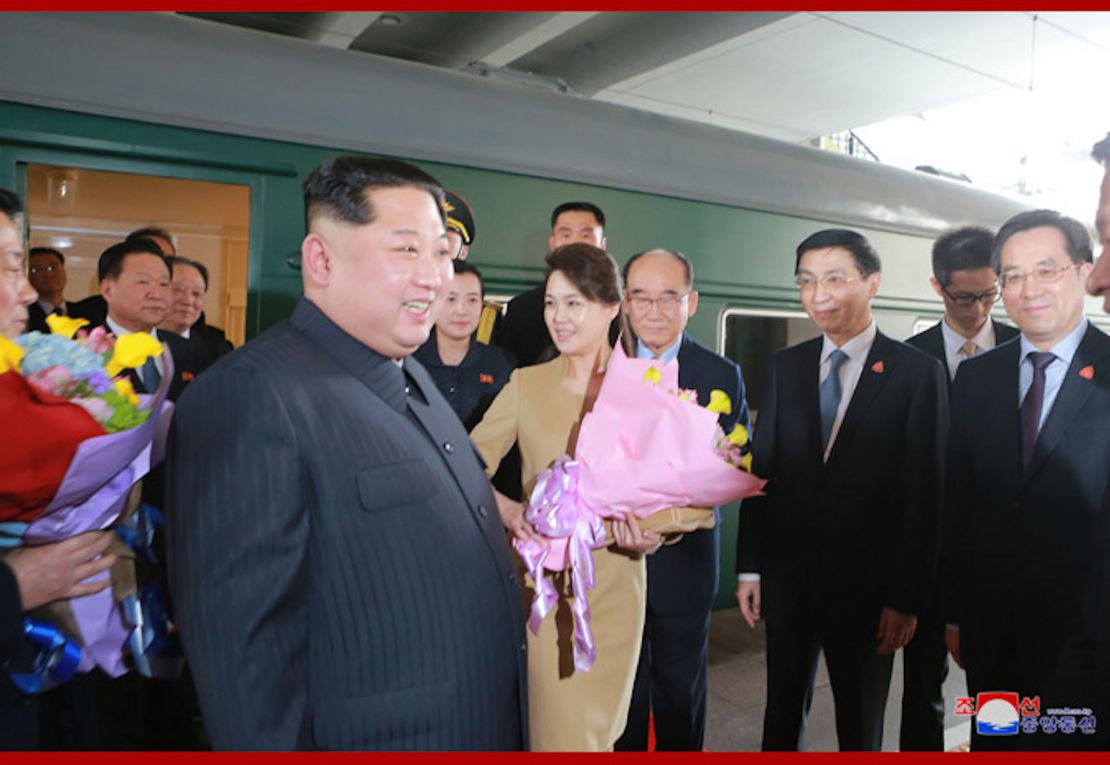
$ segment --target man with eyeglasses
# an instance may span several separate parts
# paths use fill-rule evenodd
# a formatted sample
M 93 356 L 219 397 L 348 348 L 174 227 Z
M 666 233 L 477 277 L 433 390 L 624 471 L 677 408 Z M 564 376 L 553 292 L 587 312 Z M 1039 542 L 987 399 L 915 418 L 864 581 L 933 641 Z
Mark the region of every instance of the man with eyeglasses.
M 932 249 L 932 286 L 945 305 L 944 319 L 906 342 L 940 359 L 952 381 L 962 362 L 1016 336 L 1018 330 L 991 319 L 990 312 L 999 295 L 997 277 L 990 263 L 993 233 L 982 227 L 968 226 L 945 232 L 935 242 Z M 905 648 L 903 654 L 904 682 L 899 751 L 942 751 L 944 747 L 944 724 L 945 708 L 942 687 L 948 672 L 947 653 L 944 639 L 945 629 L 937 590 L 930 599 L 929 607 L 920 615 L 914 638 Z
M 711 610 L 718 586 L 719 535 L 720 511 L 715 507 L 712 527 L 693 530 L 668 543 L 647 558 L 648 584 L 645 628 L 626 730 L 615 745 L 617 751 L 647 751 L 649 718 L 653 715 L 657 751 L 699 751 L 703 748 L 706 716 L 708 643 Z M 694 341 L 685 331 L 690 317 L 697 311 L 698 293 L 694 288 L 692 264 L 680 251 L 657 249 L 634 254 L 624 266 L 623 277 L 626 287 L 625 307 L 640 358 L 655 358 L 666 362 L 677 359 L 679 366 L 679 388 L 697 390 L 699 404 L 708 405 L 712 389 L 724 391 L 732 401 L 732 411 L 719 417 L 719 424 L 727 434 L 737 422 L 749 427 L 744 381 L 738 365 Z
M 35 247 L 29 251 L 29 281 L 38 294 L 38 300 L 29 307 L 27 331 L 38 331 L 46 333 L 50 331 L 45 319 L 50 314 L 69 316 L 75 305 L 64 299 L 64 292 L 67 281 L 64 259 L 64 255 L 58 250 L 48 247 Z
M 795 272 L 802 305 L 823 335 L 775 353 L 754 433 L 753 472 L 769 480 L 765 496 L 746 499 L 741 506 L 737 558 L 739 606 L 749 626 L 765 618 L 767 649 L 767 698 L 762 741 L 763 750 L 801 750 L 819 653 L 823 650 L 835 700 L 838 743 L 841 751 L 881 749 L 884 715 L 895 651 L 909 642 L 933 586 L 941 506 L 942 458 L 947 416 L 945 377 L 938 361 L 917 349 L 886 337 L 877 330 L 870 308 L 881 281 L 879 257 L 867 239 L 855 231 L 835 229 L 816 232 L 797 247 Z
M 1053 708 L 1095 708 L 1091 683 L 1093 656 L 1083 632 L 1084 589 L 1096 560 L 1094 536 L 1110 473 L 1110 338 L 1084 317 L 1084 282 L 1093 268 L 1091 244 L 1085 226 L 1050 209 L 1020 213 L 1002 226 L 993 243 L 992 256 L 1007 313 L 1021 331 L 1020 339 L 962 364 L 953 386 L 942 562 L 947 643 L 954 659 L 966 669 L 969 695 L 1001 689 L 1039 700 L 1042 715 Z M 1081 733 L 1067 736 L 1025 720 L 1019 736 L 981 735 L 973 728 L 972 749 L 1089 748 L 1095 737 Z

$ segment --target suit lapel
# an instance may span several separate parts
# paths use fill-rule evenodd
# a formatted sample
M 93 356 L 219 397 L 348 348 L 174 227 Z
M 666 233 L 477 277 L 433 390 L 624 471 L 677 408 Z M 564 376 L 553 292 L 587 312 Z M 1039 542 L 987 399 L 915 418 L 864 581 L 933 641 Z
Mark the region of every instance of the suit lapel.
M 799 421 L 805 423 L 809 432 L 806 442 L 811 445 L 818 464 L 823 463 L 823 453 L 821 443 L 819 391 L 819 369 L 823 338 L 819 337 L 800 348 L 796 358 L 795 369 L 790 370 L 789 377 L 785 382 L 789 387 L 787 394 L 781 398 L 782 406 L 790 402 L 800 402 L 797 416 Z
M 935 357 L 939 358 L 945 370 L 946 379 L 951 383 L 951 370 L 949 369 L 942 327 L 943 319 L 927 332 L 928 352 Z
M 860 377 L 847 409 L 832 449 L 834 453 L 845 443 L 849 441 L 854 431 L 863 420 L 873 400 L 888 379 L 896 362 L 894 344 L 882 334 L 877 332 Z
M 1029 467 L 1025 472 L 1025 481 L 1030 480 L 1047 460 L 1077 417 L 1096 388 L 1110 379 L 1110 353 L 1107 348 L 1106 336 L 1090 324 L 1067 371 L 1051 410 L 1038 437 Z M 1079 372 L 1090 369 L 1090 378 Z

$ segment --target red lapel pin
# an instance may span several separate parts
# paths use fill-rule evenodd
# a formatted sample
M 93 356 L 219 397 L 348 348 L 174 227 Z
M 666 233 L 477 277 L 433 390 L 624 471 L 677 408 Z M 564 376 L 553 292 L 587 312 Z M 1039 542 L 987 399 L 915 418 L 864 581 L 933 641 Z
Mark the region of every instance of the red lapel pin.
M 182 380 L 186 382 L 192 381 L 195 377 L 194 373 L 187 371 L 183 371 L 181 374 Z
M 872 371 L 878 374 L 882 374 L 884 371 L 884 364 L 882 360 L 879 360 L 871 366 Z
M 1092 380 L 1094 375 L 1094 369 L 1092 365 L 1089 365 L 1082 368 L 1079 372 L 1080 376 L 1087 380 Z

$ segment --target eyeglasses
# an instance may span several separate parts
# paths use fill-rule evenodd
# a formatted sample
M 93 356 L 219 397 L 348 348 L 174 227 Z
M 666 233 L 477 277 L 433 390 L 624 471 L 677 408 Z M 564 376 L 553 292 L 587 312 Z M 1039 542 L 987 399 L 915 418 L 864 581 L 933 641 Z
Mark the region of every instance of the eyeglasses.
M 861 281 L 862 277 L 852 277 L 839 273 L 831 273 L 819 278 L 811 274 L 800 274 L 796 276 L 795 282 L 800 290 L 813 290 L 819 285 L 824 285 L 826 289 L 835 290 L 843 288 L 847 284 L 857 281 Z
M 33 266 L 29 268 L 29 274 L 34 275 L 40 273 L 51 273 L 55 271 L 60 270 L 64 267 L 60 264 L 47 264 L 49 265 L 37 266 Z
M 967 293 L 963 292 L 954 294 L 949 292 L 947 288 L 941 288 L 945 295 L 958 306 L 963 307 L 969 307 L 980 302 L 989 304 L 993 304 L 997 299 L 999 295 L 999 290 L 996 285 L 989 290 L 979 293 Z
M 1040 266 L 1028 272 L 1011 271 L 1002 273 L 999 278 L 1002 291 L 1013 291 L 1019 289 L 1028 277 L 1032 277 L 1034 282 L 1043 285 L 1055 283 L 1061 280 L 1066 272 L 1081 268 L 1083 264 L 1074 264 L 1067 266 L 1054 267 L 1048 266 Z
M 689 292 L 681 294 L 666 293 L 657 298 L 651 298 L 641 295 L 629 296 L 628 299 L 630 306 L 639 312 L 646 312 L 650 311 L 652 307 L 657 306 L 662 311 L 671 311 L 677 308 L 681 303 L 689 294 Z

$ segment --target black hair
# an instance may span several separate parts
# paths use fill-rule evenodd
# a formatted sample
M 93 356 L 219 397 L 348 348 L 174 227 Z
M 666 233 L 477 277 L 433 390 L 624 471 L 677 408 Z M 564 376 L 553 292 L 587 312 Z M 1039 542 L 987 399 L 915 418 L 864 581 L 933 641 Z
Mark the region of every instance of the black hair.
M 693 288 L 694 276 L 693 266 L 689 259 L 680 251 L 662 248 L 656 248 L 648 250 L 640 251 L 631 256 L 624 265 L 621 271 L 622 282 L 627 285 L 629 273 L 633 264 L 639 259 L 645 255 L 656 252 L 667 254 L 679 262 L 684 269 L 685 279 L 685 289 L 690 290 Z
M 99 281 L 106 279 L 117 280 L 122 272 L 125 258 L 130 255 L 139 254 L 148 254 L 157 256 L 165 263 L 171 277 L 173 267 L 169 259 L 162 251 L 155 242 L 145 238 L 137 238 L 130 241 L 124 241 L 111 246 L 102 253 L 98 261 L 97 272 Z
M 1107 136 L 1093 146 L 1092 151 L 1092 156 L 1094 159 L 1108 168 L 1110 168 L 1110 132 Z
M 205 291 L 209 289 L 209 272 L 206 265 L 198 261 L 189 259 L 179 256 L 167 256 L 167 260 L 171 268 L 171 274 L 173 269 L 180 265 L 188 266 L 197 270 L 200 274 L 204 283 Z
M 454 273 L 456 276 L 460 274 L 471 274 L 477 277 L 479 284 L 481 293 L 484 297 L 484 281 L 480 270 L 474 265 L 464 260 L 453 260 Z
M 170 233 L 166 230 L 162 228 L 152 226 L 139 229 L 128 234 L 125 240 L 129 242 L 139 239 L 144 239 L 149 241 L 153 241 L 152 237 L 158 237 L 168 242 L 174 247 L 173 239 Z M 161 252 L 167 257 L 176 255 L 176 246 L 175 252 L 171 253 Z
M 1001 252 L 1007 240 L 1017 233 L 1041 227 L 1051 227 L 1061 232 L 1065 239 L 1065 248 L 1072 262 L 1077 264 L 1093 262 L 1093 254 L 1090 237 L 1085 226 L 1077 221 L 1053 210 L 1041 209 L 1019 213 L 1006 221 L 999 230 L 994 240 L 991 255 L 991 265 L 997 274 L 1001 269 Z
M 32 247 L 28 254 L 28 260 L 38 255 L 42 255 L 46 254 L 55 256 L 64 266 L 65 259 L 63 254 L 57 249 L 50 247 Z
M 553 273 L 557 271 L 562 273 L 587 299 L 607 305 L 619 304 L 622 299 L 622 282 L 616 261 L 606 251 L 586 243 L 571 243 L 555 249 L 546 256 L 547 270 L 544 281 L 545 286 Z
M 8 190 L 0 188 L 0 213 L 2 213 L 14 221 L 16 215 L 22 212 L 23 208 L 18 196 Z
M 555 208 L 551 215 L 551 228 L 554 229 L 560 215 L 566 212 L 575 212 L 577 211 L 591 213 L 599 225 L 603 230 L 605 227 L 605 215 L 601 208 L 594 204 L 589 202 L 579 201 L 563 202 Z
M 938 283 L 943 287 L 948 287 L 953 271 L 974 270 L 991 267 L 991 253 L 994 234 L 987 228 L 976 226 L 966 226 L 943 233 L 934 243 L 932 250 L 932 272 Z
M 428 192 L 434 199 L 441 222 L 446 225 L 443 188 L 433 177 L 413 165 L 401 161 L 348 155 L 342 155 L 322 163 L 309 174 L 303 184 L 306 230 L 314 218 L 321 216 L 356 225 L 366 225 L 374 222 L 375 214 L 367 192 L 377 188 L 395 188 L 414 187 Z
M 849 252 L 862 276 L 866 278 L 875 273 L 881 272 L 881 262 L 877 253 L 867 238 L 857 232 L 844 229 L 826 229 L 815 233 L 806 238 L 796 249 L 795 275 L 798 273 L 803 255 L 809 251 L 820 249 L 841 248 Z

